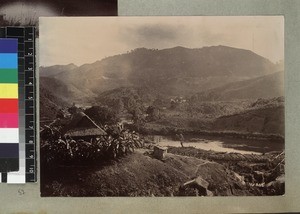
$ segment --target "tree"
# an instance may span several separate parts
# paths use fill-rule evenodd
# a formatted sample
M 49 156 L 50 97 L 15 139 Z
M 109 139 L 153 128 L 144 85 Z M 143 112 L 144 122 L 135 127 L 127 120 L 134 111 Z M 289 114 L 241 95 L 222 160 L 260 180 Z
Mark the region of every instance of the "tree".
M 80 112 L 80 109 L 77 107 L 76 106 L 74 102 L 72 106 L 73 107 L 68 108 L 68 112 L 72 115 L 74 115 Z
M 160 116 L 159 109 L 153 106 L 149 106 L 146 111 L 147 115 L 148 113 L 147 119 L 150 121 L 154 121 L 158 119 L 159 119 Z
M 105 101 L 105 105 L 106 105 L 112 109 L 116 114 L 119 114 L 123 112 L 124 110 L 124 105 L 122 99 L 118 98 L 116 99 L 106 99 Z
M 118 122 L 118 120 L 115 113 L 113 111 L 106 107 L 100 106 L 92 106 L 92 107 L 85 110 L 85 114 L 89 116 L 92 119 L 98 124 L 104 125 L 106 124 L 111 125 L 109 124 L 114 124 Z

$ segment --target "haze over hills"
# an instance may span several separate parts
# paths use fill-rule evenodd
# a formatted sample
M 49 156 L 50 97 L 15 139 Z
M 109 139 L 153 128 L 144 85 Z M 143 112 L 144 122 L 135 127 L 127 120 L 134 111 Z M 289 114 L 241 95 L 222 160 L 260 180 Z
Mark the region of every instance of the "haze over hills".
M 47 67 L 43 67 L 43 66 L 39 68 L 40 73 L 39 73 L 41 77 L 49 77 L 57 75 L 63 72 L 68 71 L 74 70 L 74 69 L 78 67 L 75 64 L 71 63 L 72 64 L 64 65 L 56 65 Z
M 52 93 L 52 95 L 57 97 L 67 103 L 74 103 L 72 102 L 79 103 L 84 103 L 90 100 L 95 98 L 97 95 L 90 91 L 89 88 L 85 88 L 72 84 L 67 84 L 63 81 L 59 79 L 48 77 L 40 77 L 40 88 L 43 88 Z
M 50 76 L 61 81 L 68 87 L 74 87 L 82 91 L 89 91 L 95 94 L 121 87 L 127 87 L 132 86 L 143 87 L 145 86 L 156 89 L 159 93 L 169 96 L 183 95 L 184 96 L 222 86 L 229 83 L 271 74 L 277 71 L 276 65 L 270 61 L 248 50 L 234 48 L 223 46 L 213 46 L 196 49 L 192 49 L 181 47 L 177 47 L 160 50 L 142 48 L 136 49 L 127 53 L 109 57 L 91 64 L 87 64 L 77 67 L 72 64 L 64 66 L 52 66 L 41 69 L 41 76 Z

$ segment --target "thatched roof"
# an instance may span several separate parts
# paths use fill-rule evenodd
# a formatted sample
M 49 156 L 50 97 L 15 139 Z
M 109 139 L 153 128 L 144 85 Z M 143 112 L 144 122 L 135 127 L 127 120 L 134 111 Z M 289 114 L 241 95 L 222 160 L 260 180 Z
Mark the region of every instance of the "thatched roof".
M 88 129 L 84 129 L 78 130 L 80 129 L 75 130 L 77 129 L 67 131 L 66 135 L 68 135 L 72 137 L 79 137 L 83 136 L 81 137 L 88 136 L 94 136 L 105 135 L 106 133 L 105 134 L 103 133 L 104 131 L 98 128 L 90 128 Z
M 106 135 L 106 132 L 102 129 L 88 116 L 85 113 L 81 112 L 74 116 L 70 123 L 64 127 L 63 132 L 66 135 L 68 135 L 72 137 L 78 137 L 97 136 Z

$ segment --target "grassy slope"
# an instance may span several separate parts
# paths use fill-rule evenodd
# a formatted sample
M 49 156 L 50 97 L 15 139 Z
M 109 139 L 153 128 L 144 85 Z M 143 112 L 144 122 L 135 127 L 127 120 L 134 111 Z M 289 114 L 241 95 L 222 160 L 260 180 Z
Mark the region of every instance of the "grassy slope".
M 76 167 L 78 168 L 66 167 L 56 168 L 53 172 L 49 169 L 42 167 L 41 179 L 42 183 L 42 190 L 43 196 L 149 196 L 153 195 L 158 196 L 165 196 L 178 195 L 180 185 L 200 175 L 210 183 L 209 190 L 218 195 L 247 195 L 251 194 L 246 190 L 242 190 L 240 181 L 236 178 L 232 172 L 228 170 L 223 166 L 214 162 L 207 162 L 201 159 L 176 155 L 168 154 L 167 159 L 162 161 L 153 158 L 150 156 L 137 152 L 121 159 L 120 161 L 103 166 L 93 167 L 89 166 L 85 167 Z
M 277 134 L 284 135 L 284 107 L 279 107 L 261 109 L 257 109 L 244 112 L 239 114 L 221 117 L 214 122 L 213 129 L 217 131 L 222 131 L 226 130 L 226 131 L 249 132 L 253 132 L 267 134 Z

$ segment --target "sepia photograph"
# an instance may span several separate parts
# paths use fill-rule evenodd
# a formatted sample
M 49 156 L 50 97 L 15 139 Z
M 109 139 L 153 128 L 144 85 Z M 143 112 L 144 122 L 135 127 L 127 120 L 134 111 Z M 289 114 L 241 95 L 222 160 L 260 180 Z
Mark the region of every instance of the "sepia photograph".
M 40 18 L 39 34 L 40 164 L 41 197 L 121 197 L 232 196 L 272 196 L 285 194 L 285 170 L 284 59 L 284 16 L 184 16 L 162 17 L 56 17 Z

